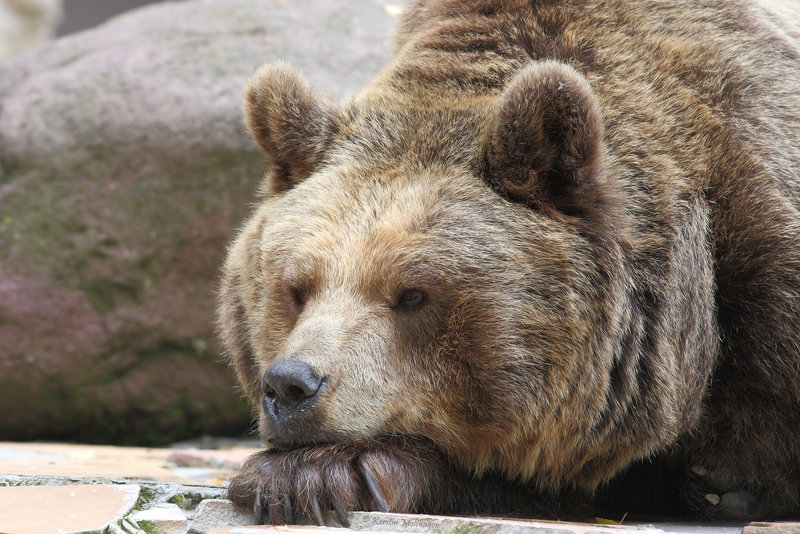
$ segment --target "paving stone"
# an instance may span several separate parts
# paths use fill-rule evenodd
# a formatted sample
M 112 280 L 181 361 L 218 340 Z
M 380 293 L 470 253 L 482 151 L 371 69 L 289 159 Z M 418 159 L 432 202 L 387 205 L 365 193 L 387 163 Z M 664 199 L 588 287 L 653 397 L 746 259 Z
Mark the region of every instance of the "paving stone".
M 129 517 L 131 518 L 147 532 L 155 532 L 159 534 L 180 534 L 186 529 L 187 523 L 187 517 L 183 512 L 176 504 L 168 503 L 161 503 L 149 509 L 136 512 Z
M 210 471 L 199 474 L 185 471 L 185 468 L 177 467 L 168 460 L 176 452 L 168 449 L 80 445 L 0 442 L 0 473 L 28 476 L 58 476 L 104 478 L 119 478 L 155 480 L 185 484 L 204 484 L 217 485 L 234 473 L 234 459 L 248 456 L 259 449 L 253 448 L 231 450 L 219 458 L 227 458 L 229 462 L 223 462 Z M 193 455 L 200 458 L 214 458 L 214 453 L 223 451 L 208 451 L 196 450 Z
M 330 530 L 328 527 L 306 526 L 284 526 L 263 525 L 259 526 L 217 527 L 208 531 L 208 534 L 263 534 L 267 533 L 282 534 L 330 534 Z M 362 534 L 376 534 L 375 532 L 367 531 L 362 531 Z M 392 531 L 380 531 L 380 534 L 385 534 Z M 400 534 L 399 530 L 394 534 Z
M 387 514 L 376 512 L 356 512 L 349 514 L 351 529 L 364 533 L 380 532 L 384 534 L 397 532 L 410 533 L 445 534 L 456 532 L 475 534 L 662 534 L 662 530 L 657 528 L 633 526 L 619 526 L 541 521 L 523 521 L 417 515 L 409 514 Z M 213 504 L 215 521 L 198 524 L 199 512 L 189 532 L 201 534 L 262 534 L 266 532 L 302 534 L 319 534 L 323 531 L 330 532 L 329 527 L 340 526 L 334 513 L 326 513 L 326 527 L 306 526 L 273 526 L 267 525 L 253 526 L 254 516 L 238 512 L 228 500 L 218 500 Z M 231 523 L 225 515 L 232 513 L 239 514 L 240 520 L 250 520 L 249 525 L 237 526 L 244 523 Z
M 81 446 L 58 444 L 16 443 L 0 443 L 0 472 L 21 475 L 39 475 L 89 477 L 120 477 L 149 479 L 188 483 L 193 481 L 172 473 L 166 466 L 170 451 L 166 450 L 130 447 L 90 446 Z
M 358 512 L 350 515 L 352 530 L 358 530 L 360 534 L 390 534 L 414 532 L 421 532 L 435 534 L 459 533 L 480 534 L 620 534 L 661 533 L 661 530 L 635 527 L 569 523 L 492 520 L 484 519 L 409 515 L 401 514 L 365 513 Z M 329 527 L 305 526 L 280 526 L 262 525 L 258 526 L 219 527 L 208 530 L 207 534 L 322 534 L 331 532 Z M 364 528 L 369 524 L 372 528 Z
M 191 449 L 173 451 L 166 459 L 171 463 L 179 467 L 208 467 L 235 470 L 239 468 L 243 462 L 253 451 L 248 449 L 211 450 Z
M 0 487 L 0 531 L 17 534 L 63 534 L 101 531 L 107 528 L 109 524 L 118 522 L 135 506 L 141 488 L 137 485 L 95 485 L 83 484 L 67 486 L 30 486 Z
M 660 529 L 666 534 L 742 534 L 744 523 L 734 522 L 716 522 L 718 523 L 708 522 L 701 523 L 695 522 L 657 522 L 654 526 Z
M 745 526 L 743 530 L 743 534 L 800 534 L 800 522 L 753 522 Z
M 462 532 L 472 534 L 644 534 L 664 534 L 661 529 L 648 527 L 573 523 L 567 523 L 552 521 L 531 521 L 505 520 L 402 514 L 388 514 L 377 512 L 357 512 L 349 515 L 352 529 L 362 531 L 391 532 L 407 532 L 437 534 L 445 534 L 455 532 Z M 339 526 L 334 514 L 328 514 L 325 521 L 331 526 Z
M 194 519 L 189 531 L 190 534 L 205 534 L 215 527 L 221 527 L 255 525 L 256 522 L 253 514 L 243 512 L 235 507 L 231 501 L 226 499 L 206 499 L 200 503 L 195 511 Z
M 259 449 L 249 448 L 233 448 L 224 450 L 188 449 L 174 450 L 167 458 L 170 470 L 178 476 L 194 480 L 199 483 L 213 485 L 222 483 L 229 478 L 234 471 L 238 470 L 245 459 Z

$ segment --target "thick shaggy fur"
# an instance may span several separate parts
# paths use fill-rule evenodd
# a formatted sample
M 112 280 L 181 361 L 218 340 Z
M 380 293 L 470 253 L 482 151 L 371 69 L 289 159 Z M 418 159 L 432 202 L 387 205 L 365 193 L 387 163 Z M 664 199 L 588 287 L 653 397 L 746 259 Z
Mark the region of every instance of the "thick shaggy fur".
M 231 247 L 223 278 L 219 316 L 223 341 L 245 391 L 258 410 L 260 435 L 275 448 L 252 457 L 230 487 L 231 499 L 250 507 L 256 494 L 273 523 L 311 514 L 317 505 L 370 510 L 385 503 L 392 511 L 573 514 L 576 495 L 605 510 L 721 517 L 777 517 L 800 512 L 800 37 L 753 2 L 712 0 L 606 1 L 416 1 L 398 25 L 395 58 L 359 96 L 338 106 L 315 93 L 293 68 L 280 63 L 263 67 L 249 86 L 245 106 L 250 130 L 273 164 L 259 205 Z M 315 382 L 304 409 L 281 420 L 268 410 L 276 359 L 302 362 Z M 800 17 L 797 3 L 784 8 Z

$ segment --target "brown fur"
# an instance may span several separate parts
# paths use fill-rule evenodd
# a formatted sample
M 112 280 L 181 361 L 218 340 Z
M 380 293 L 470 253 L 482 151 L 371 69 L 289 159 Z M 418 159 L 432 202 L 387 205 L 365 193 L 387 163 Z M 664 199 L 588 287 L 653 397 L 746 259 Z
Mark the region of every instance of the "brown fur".
M 279 502 L 291 496 L 298 514 L 309 514 L 310 495 L 331 506 L 337 498 L 348 509 L 375 508 L 365 481 L 372 475 L 395 511 L 561 514 L 567 491 L 583 494 L 605 509 L 644 513 L 667 512 L 713 517 L 769 517 L 800 513 L 800 155 L 800 40 L 792 28 L 781 30 L 760 6 L 734 1 L 579 2 L 491 0 L 415 2 L 398 27 L 395 58 L 359 96 L 338 106 L 318 95 L 288 65 L 265 66 L 249 86 L 245 107 L 250 130 L 273 164 L 262 201 L 233 244 L 224 271 L 219 314 L 222 337 L 244 390 L 258 409 L 260 434 L 277 448 L 254 457 L 231 486 L 230 496 L 247 506 L 258 488 L 273 521 L 281 521 Z M 305 362 L 322 384 L 306 410 L 284 425 L 266 412 L 269 366 L 278 359 Z

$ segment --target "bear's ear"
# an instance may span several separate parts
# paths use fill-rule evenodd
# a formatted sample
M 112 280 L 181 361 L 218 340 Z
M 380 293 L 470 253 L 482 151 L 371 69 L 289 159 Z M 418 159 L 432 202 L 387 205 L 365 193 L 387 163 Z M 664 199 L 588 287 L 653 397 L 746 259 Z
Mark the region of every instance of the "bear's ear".
M 503 195 L 513 201 L 540 208 L 552 208 L 561 213 L 588 219 L 602 219 L 611 198 L 615 196 L 606 183 L 603 171 L 602 121 L 598 102 L 586 79 L 572 67 L 555 61 L 532 63 L 516 75 L 500 95 L 491 118 L 484 147 L 487 181 Z
M 273 192 L 280 192 L 291 188 L 312 173 L 321 162 L 333 138 L 340 129 L 341 115 L 337 105 L 314 91 L 308 81 L 291 66 L 281 61 L 262 66 L 246 89 L 244 107 L 247 126 L 256 142 L 269 158 L 272 166 L 266 187 Z

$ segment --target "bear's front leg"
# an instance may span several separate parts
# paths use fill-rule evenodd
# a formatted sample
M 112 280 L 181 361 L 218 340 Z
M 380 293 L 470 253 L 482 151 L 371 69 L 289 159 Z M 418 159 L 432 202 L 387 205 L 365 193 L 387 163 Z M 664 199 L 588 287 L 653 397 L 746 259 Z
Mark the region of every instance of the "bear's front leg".
M 482 514 L 505 516 L 585 519 L 592 516 L 588 495 L 578 490 L 567 490 L 552 494 L 542 493 L 535 484 L 512 481 L 494 471 L 478 477 L 455 465 L 427 439 L 401 436 L 309 446 L 287 451 L 263 451 L 249 457 L 228 488 L 229 498 L 238 506 L 253 510 L 259 520 L 273 524 L 301 522 L 308 519 L 323 525 L 322 511 L 334 509 L 342 526 L 349 526 L 347 511 L 381 511 L 385 512 L 469 515 Z
M 293 523 L 308 519 L 323 525 L 322 510 L 335 510 L 342 526 L 350 526 L 345 512 L 359 510 L 407 513 L 417 511 L 422 503 L 428 501 L 434 487 L 440 484 L 446 468 L 446 460 L 428 441 L 407 437 L 388 437 L 383 439 L 361 440 L 311 446 L 285 451 L 268 450 L 254 454 L 245 461 L 240 472 L 231 482 L 228 491 L 229 498 L 238 506 L 254 510 L 258 519 L 272 524 Z

